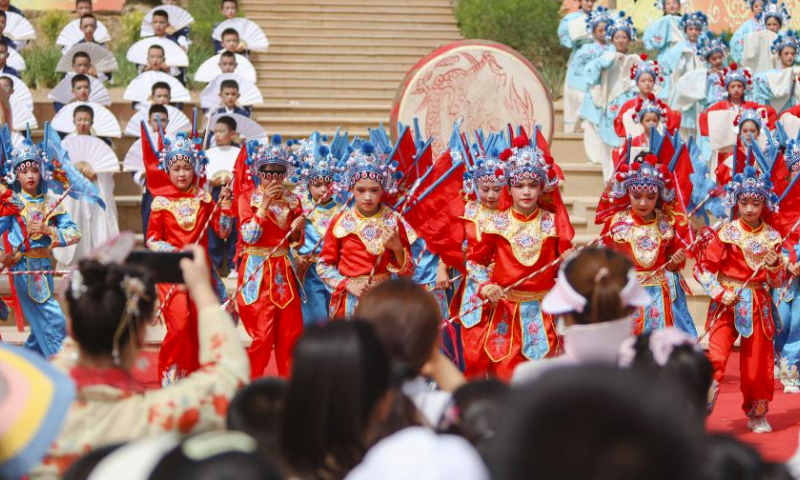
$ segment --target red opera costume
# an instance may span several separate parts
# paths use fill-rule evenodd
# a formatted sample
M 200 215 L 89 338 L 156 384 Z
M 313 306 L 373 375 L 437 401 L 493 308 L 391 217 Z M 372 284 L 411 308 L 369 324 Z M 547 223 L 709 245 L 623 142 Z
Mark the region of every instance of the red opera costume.
M 235 299 L 238 312 L 244 326 L 252 341 L 248 351 L 250 359 L 252 378 L 258 378 L 264 374 L 274 347 L 278 372 L 285 378 L 290 372 L 292 350 L 303 329 L 301 302 L 297 281 L 289 256 L 289 239 L 293 224 L 303 213 L 300 201 L 296 196 L 281 186 L 279 197 L 271 201 L 265 210 L 261 206 L 265 190 L 259 185 L 267 179 L 266 167 L 278 166 L 283 173 L 269 178 L 282 182 L 290 165 L 291 153 L 280 145 L 280 139 L 275 137 L 271 146 L 252 142 L 242 148 L 242 152 L 237 160 L 236 173 L 241 172 L 235 193 L 239 223 L 241 265 L 238 276 L 241 292 Z
M 197 150 L 191 139 L 181 134 L 172 139 L 165 137 L 157 159 L 149 141 L 149 134 L 143 127 L 143 151 L 149 188 L 153 193 L 152 211 L 147 233 L 147 249 L 164 252 L 179 251 L 190 244 L 198 244 L 207 250 L 206 223 L 211 217 L 211 225 L 221 238 L 226 238 L 230 231 L 232 214 L 229 207 L 216 206 L 210 194 L 197 186 L 204 166 L 205 157 L 202 151 Z M 197 333 L 197 311 L 187 292 L 176 285 L 158 284 L 157 288 L 167 332 L 160 349 L 158 370 L 162 385 L 169 385 L 199 368 L 198 358 L 199 348 Z M 179 161 L 191 162 L 194 172 L 194 183 L 188 191 L 183 192 L 173 185 L 167 173 L 170 166 Z M 224 295 L 224 286 L 212 267 L 212 280 L 214 288 L 220 295 Z

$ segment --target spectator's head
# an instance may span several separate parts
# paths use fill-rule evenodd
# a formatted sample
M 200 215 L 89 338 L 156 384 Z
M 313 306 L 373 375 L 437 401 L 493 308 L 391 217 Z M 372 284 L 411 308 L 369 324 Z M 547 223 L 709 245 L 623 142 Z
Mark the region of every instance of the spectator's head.
M 234 138 L 236 134 L 237 124 L 235 119 L 229 116 L 222 116 L 217 119 L 214 128 L 214 141 L 217 146 L 231 146 L 234 142 Z
M 222 32 L 221 39 L 221 43 L 223 47 L 226 51 L 234 52 L 238 49 L 240 42 L 238 31 L 232 28 L 227 28 Z
M 238 12 L 238 4 L 237 0 L 222 0 L 221 5 L 221 12 L 223 16 L 226 20 L 229 19 L 235 18 Z
M 0 11 L 0 34 L 4 34 L 7 21 L 7 16 L 5 11 L 1 10 Z
M 79 23 L 80 29 L 84 35 L 84 39 L 88 42 L 94 42 L 94 35 L 97 29 L 97 19 L 93 14 L 89 13 L 81 17 Z
M 0 86 L 5 92 L 9 98 L 14 94 L 14 85 L 13 81 L 10 77 L 6 76 L 2 76 L 0 79 Z
M 240 97 L 239 86 L 235 80 L 229 79 L 221 82 L 219 95 L 224 106 L 229 109 L 233 109 Z
M 610 367 L 582 366 L 551 370 L 537 379 L 512 390 L 502 410 L 496 437 L 490 449 L 489 462 L 494 478 L 506 480 L 528 480 L 534 471 L 536 480 L 580 480 L 584 479 L 621 480 L 693 480 L 698 478 L 697 467 L 701 454 L 701 431 L 687 419 L 683 409 L 668 400 L 663 391 L 654 384 L 634 373 Z
M 169 121 L 168 111 L 165 105 L 154 104 L 150 106 L 148 113 L 148 123 L 151 131 L 155 132 L 159 132 L 158 124 L 160 120 L 162 129 L 166 129 L 166 127 Z
M 122 446 L 122 444 L 112 444 L 114 445 L 104 446 L 91 451 L 74 462 L 67 470 L 61 480 L 88 480 L 96 466 L 106 458 L 110 454 Z
M 292 372 L 285 400 L 280 442 L 282 455 L 293 475 L 300 478 L 316 477 L 329 478 L 340 478 L 360 462 L 367 449 L 374 441 L 374 432 L 388 413 L 394 393 L 391 387 L 391 364 L 372 326 L 366 322 L 355 319 L 349 322 L 335 321 L 322 326 L 308 327 L 295 346 Z
M 176 479 L 195 480 L 283 480 L 283 476 L 258 454 L 258 446 L 256 440 L 242 432 L 207 432 L 186 439 L 162 458 L 149 476 L 149 480 L 172 480 Z
M 135 267 L 113 263 L 105 264 L 95 260 L 84 259 L 80 261 L 77 271 L 73 275 L 65 294 L 70 318 L 70 334 L 77 342 L 82 357 L 95 360 L 112 359 L 116 365 L 129 369 L 143 344 L 146 324 L 152 316 L 156 298 L 155 286 L 149 273 Z
M 92 0 L 75 0 L 75 8 L 78 18 L 80 18 L 87 14 L 93 13 L 93 7 Z
M 152 70 L 162 70 L 165 64 L 165 52 L 162 46 L 157 45 L 153 45 L 148 48 L 147 57 L 148 67 Z
M 76 133 L 80 135 L 91 135 L 91 129 L 93 125 L 94 116 L 94 112 L 91 106 L 87 105 L 78 105 L 73 112 L 73 121 L 76 129 Z
M 91 84 L 90 80 L 87 75 L 81 74 L 77 74 L 72 77 L 71 81 L 72 93 L 78 101 L 88 101 L 89 97 L 91 94 Z
M 777 464 L 764 461 L 758 452 L 751 446 L 741 441 L 729 436 L 721 434 L 710 434 L 706 440 L 706 455 L 701 467 L 701 472 L 705 480 L 793 480 L 784 464 Z
M 6 67 L 9 55 L 8 46 L 4 43 L 0 42 L 0 70 L 1 70 Z
M 439 426 L 439 432 L 458 435 L 469 441 L 481 454 L 485 459 L 489 451 L 489 447 L 495 436 L 498 421 L 504 403 L 508 394 L 508 386 L 504 383 L 495 379 L 473 381 L 462 386 L 453 393 L 450 406 L 445 412 Z
M 234 53 L 230 51 L 225 50 L 221 54 L 219 62 L 219 66 L 222 73 L 234 73 L 238 65 L 237 64 L 236 57 Z
M 167 35 L 167 30 L 169 26 L 169 17 L 168 13 L 164 10 L 156 10 L 153 14 L 151 23 L 154 31 L 154 35 L 158 37 L 163 37 Z
M 430 293 L 409 279 L 402 278 L 384 282 L 368 290 L 361 298 L 356 308 L 355 315 L 372 324 L 392 362 L 394 374 L 403 379 L 411 379 L 419 375 L 424 366 L 432 357 L 440 342 L 440 327 L 442 320 L 438 304 Z
M 257 379 L 237 392 L 229 406 L 226 421 L 228 430 L 244 432 L 256 439 L 261 449 L 265 454 L 272 456 L 277 454 L 278 439 L 280 422 L 283 415 L 284 398 L 287 386 L 286 381 L 279 378 L 274 377 Z
M 7 11 L 9 8 L 11 4 L 11 0 L 0 0 L 0 10 Z
M 87 75 L 91 68 L 91 57 L 85 52 L 78 52 L 73 55 L 72 62 L 72 66 L 74 73 L 79 74 Z
M 707 357 L 697 343 L 696 339 L 673 327 L 653 331 L 639 336 L 626 339 L 620 347 L 619 356 L 620 366 L 629 368 L 661 383 L 672 398 L 673 403 L 684 406 L 687 411 L 694 413 L 697 420 L 702 423 L 707 411 L 708 393 L 712 380 L 713 368 Z
M 168 105 L 171 101 L 171 88 L 168 83 L 159 81 L 153 84 L 151 88 L 151 96 L 153 104 L 164 105 Z

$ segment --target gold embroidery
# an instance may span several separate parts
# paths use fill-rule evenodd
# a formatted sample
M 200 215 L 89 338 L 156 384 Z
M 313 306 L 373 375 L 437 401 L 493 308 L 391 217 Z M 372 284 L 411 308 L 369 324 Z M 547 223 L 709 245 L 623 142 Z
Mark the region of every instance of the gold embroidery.
M 485 229 L 487 222 L 489 222 L 492 215 L 499 213 L 498 210 L 486 208 L 479 201 L 468 201 L 465 207 L 465 214 L 460 218 L 473 222 L 476 227 L 476 237 L 479 242 Z
M 348 208 L 339 218 L 333 228 L 333 233 L 336 238 L 343 238 L 351 234 L 356 234 L 365 246 L 367 251 L 373 255 L 380 255 L 384 250 L 384 242 L 397 227 L 397 218 L 395 214 L 385 206 L 382 206 L 379 212 L 371 217 L 364 217 L 357 213 L 354 208 Z
M 499 235 L 508 241 L 515 257 L 522 265 L 528 267 L 534 265 L 538 260 L 542 246 L 547 237 L 557 237 L 557 233 L 553 214 L 548 211 L 540 209 L 538 214 L 528 221 L 518 220 L 511 212 L 511 208 L 505 211 L 494 213 L 486 223 L 483 233 Z
M 55 204 L 59 201 L 56 197 L 48 196 L 45 201 L 38 202 L 30 201 L 42 198 L 42 195 L 28 199 L 27 195 L 18 194 L 18 197 L 24 206 L 20 214 L 25 221 L 25 225 L 29 225 L 33 221 L 41 221 L 46 224 L 51 219 L 55 217 L 66 213 L 66 208 L 63 202 L 54 208 Z M 42 238 L 42 234 L 34 234 L 29 237 L 33 240 L 38 240 Z M 53 210 L 46 219 L 44 215 Z
M 749 268 L 755 270 L 759 265 L 763 263 L 763 259 L 769 250 L 774 251 L 775 247 L 780 244 L 781 237 L 779 233 L 767 224 L 762 223 L 762 226 L 754 231 L 747 231 L 741 224 L 739 220 L 728 223 L 723 227 L 718 235 L 721 242 L 737 245 L 741 250 Z
M 271 213 L 273 218 L 277 223 L 280 228 L 284 229 L 288 228 L 288 224 L 287 220 L 289 215 L 299 204 L 299 199 L 292 193 L 284 189 L 280 200 L 271 202 L 267 209 Z M 259 188 L 252 193 L 251 202 L 251 207 L 258 208 L 262 199 L 263 193 Z
M 154 197 L 151 208 L 153 212 L 165 210 L 171 213 L 180 227 L 185 231 L 192 231 L 196 226 L 201 202 L 208 203 L 212 201 L 211 195 L 207 192 L 203 192 L 202 198 L 195 196 L 172 199 L 160 196 Z
M 304 210 L 310 212 L 307 217 L 308 220 L 320 237 L 324 237 L 334 217 L 339 211 L 335 205 L 330 208 L 325 208 L 321 205 L 314 210 L 314 202 L 303 202 L 303 206 Z
M 629 243 L 636 263 L 643 268 L 651 268 L 658 258 L 663 240 L 669 240 L 675 237 L 674 225 L 675 221 L 673 217 L 659 209 L 655 209 L 656 219 L 643 224 L 636 224 L 632 212 L 628 210 L 616 213 L 611 222 L 613 232 L 614 226 L 622 223 L 631 224 L 630 228 L 619 229 L 612 235 L 612 239 L 619 243 Z

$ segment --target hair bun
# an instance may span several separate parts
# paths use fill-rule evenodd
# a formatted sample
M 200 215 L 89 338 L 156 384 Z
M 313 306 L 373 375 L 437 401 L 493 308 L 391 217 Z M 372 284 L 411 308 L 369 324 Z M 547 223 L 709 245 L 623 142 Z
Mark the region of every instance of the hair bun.
M 107 276 L 109 272 L 109 266 L 102 263 L 96 260 L 88 259 L 80 260 L 79 266 L 79 270 L 82 277 L 83 286 L 85 287 L 85 293 L 91 296 L 97 296 L 101 294 L 106 287 L 107 280 Z

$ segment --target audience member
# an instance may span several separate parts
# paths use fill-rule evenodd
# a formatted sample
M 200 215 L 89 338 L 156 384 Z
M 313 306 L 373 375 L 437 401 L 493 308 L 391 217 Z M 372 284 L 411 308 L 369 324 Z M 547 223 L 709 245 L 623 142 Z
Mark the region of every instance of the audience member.
M 9 56 L 9 46 L 5 43 L 0 43 L 0 74 L 10 74 L 15 76 L 20 77 L 19 71 L 7 65 L 7 63 Z
M 462 386 L 453 393 L 452 400 L 440 421 L 438 430 L 442 433 L 458 435 L 466 439 L 476 448 L 483 458 L 487 457 L 490 446 L 495 436 L 497 423 L 509 390 L 507 384 L 495 379 L 473 381 Z
M 251 110 L 248 108 L 244 108 L 237 105 L 240 96 L 238 83 L 234 80 L 230 79 L 221 82 L 219 95 L 221 100 L 222 106 L 212 113 L 217 114 L 228 114 L 232 113 L 242 115 L 246 117 L 251 117 Z
M 276 377 L 266 377 L 257 379 L 240 390 L 233 399 L 228 409 L 226 424 L 228 430 L 244 432 L 257 440 L 260 450 L 271 458 L 279 458 L 278 446 L 280 425 L 284 412 L 284 402 L 287 386 L 286 380 Z
M 706 455 L 702 463 L 695 468 L 701 472 L 703 480 L 793 480 L 785 465 L 768 462 L 764 461 L 759 454 L 752 446 L 724 434 L 710 434 L 706 440 Z

